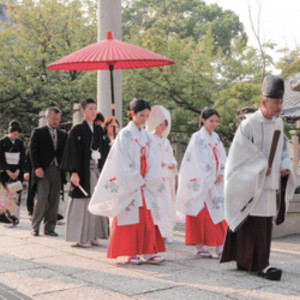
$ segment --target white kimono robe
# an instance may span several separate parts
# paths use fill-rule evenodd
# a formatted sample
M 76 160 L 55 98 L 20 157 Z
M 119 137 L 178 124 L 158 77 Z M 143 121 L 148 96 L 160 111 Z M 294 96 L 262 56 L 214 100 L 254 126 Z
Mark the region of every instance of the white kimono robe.
M 159 213 L 161 217 L 158 221 L 158 223 L 161 233 L 164 238 L 172 238 L 173 234 L 173 230 L 175 214 L 175 176 L 177 172 L 177 162 L 174 156 L 172 147 L 168 139 L 164 137 L 160 137 L 154 134 L 153 133 L 153 138 L 157 145 L 160 152 L 161 163 L 163 163 L 165 167 L 162 167 L 163 179 L 164 184 L 165 188 L 165 194 L 158 198 L 158 203 Z M 167 167 L 172 165 L 176 166 L 172 170 Z
M 284 136 L 282 118 L 274 118 L 270 120 L 264 118 L 261 110 L 259 110 L 240 124 L 233 141 L 230 149 L 225 172 L 225 215 L 228 225 L 232 231 L 235 231 L 245 218 L 249 215 L 266 217 L 275 216 L 277 211 L 276 204 L 276 191 L 279 187 L 280 175 L 280 171 L 286 169 L 290 170 L 285 197 L 287 211 L 289 201 L 292 199 L 296 183 L 290 161 L 287 138 Z M 274 130 L 280 130 L 281 132 L 270 176 L 265 176 L 268 165 L 268 159 L 270 151 Z
M 186 215 L 195 216 L 204 208 L 204 203 L 206 203 L 210 216 L 214 224 L 216 224 L 224 220 L 224 203 L 223 182 L 215 184 L 218 175 L 223 175 L 226 161 L 226 153 L 223 145 L 217 133 L 213 132 L 210 136 L 203 126 L 199 131 L 193 134 L 182 161 L 179 173 L 179 184 L 176 199 L 176 208 L 182 213 Z M 213 152 L 213 147 L 218 159 L 219 163 L 217 167 L 215 156 Z
M 160 160 L 157 159 L 158 151 L 156 144 L 153 142 L 151 134 L 147 132 L 144 128 L 138 129 L 134 123 L 130 122 L 127 126 L 120 131 L 110 151 L 91 199 L 89 206 L 89 211 L 94 214 L 112 217 L 117 216 L 118 225 L 126 225 L 139 223 L 139 207 L 143 206 L 141 187 L 145 185 L 143 189 L 146 207 L 151 210 L 154 223 L 155 225 L 158 217 L 157 199 L 157 195 L 164 193 L 164 187 L 162 179 Z M 140 168 L 141 146 L 146 148 L 147 171 L 144 179 L 140 173 Z

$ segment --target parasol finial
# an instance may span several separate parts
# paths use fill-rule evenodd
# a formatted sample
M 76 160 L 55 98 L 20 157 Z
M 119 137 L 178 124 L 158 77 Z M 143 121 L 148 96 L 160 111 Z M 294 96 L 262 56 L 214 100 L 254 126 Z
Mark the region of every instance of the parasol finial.
M 113 40 L 113 35 L 111 31 L 108 31 L 107 34 L 107 40 Z

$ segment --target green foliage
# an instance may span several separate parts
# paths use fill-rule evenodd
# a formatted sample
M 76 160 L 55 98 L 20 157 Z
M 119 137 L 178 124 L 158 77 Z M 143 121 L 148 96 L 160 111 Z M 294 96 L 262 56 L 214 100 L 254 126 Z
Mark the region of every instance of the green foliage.
M 233 37 L 242 37 L 245 44 L 247 40 L 242 23 L 240 23 L 238 16 L 229 10 L 223 11 L 218 5 L 206 5 L 204 1 L 198 0 L 138 0 L 134 1 L 125 1 L 123 13 L 123 32 L 125 39 L 128 36 L 137 35 L 150 29 L 157 28 L 161 29 L 165 32 L 166 36 L 172 35 L 176 35 L 181 39 L 192 37 L 196 42 L 200 42 L 206 35 L 207 31 L 211 31 L 214 42 L 214 51 L 221 47 L 226 54 L 230 55 L 230 44 Z
M 227 145 L 229 145 L 233 138 L 237 126 L 237 122 L 236 117 L 237 111 L 245 107 L 259 108 L 261 99 L 260 95 L 261 95 L 260 89 L 261 87 L 261 83 L 243 82 L 238 82 L 233 84 L 229 87 L 213 96 L 219 100 L 216 100 L 214 108 L 217 109 L 220 115 L 220 124 L 217 131 L 223 138 L 223 142 Z
M 128 103 L 135 97 L 147 98 L 153 104 L 162 104 L 172 112 L 172 135 L 180 136 L 186 144 L 194 130 L 198 130 L 199 114 L 204 107 L 213 107 L 219 110 L 221 123 L 218 130 L 223 141 L 230 143 L 236 128 L 236 111 L 246 106 L 259 107 L 262 76 L 264 69 L 268 72 L 273 65 L 272 56 L 268 54 L 268 49 L 275 50 L 275 45 L 271 43 L 265 44 L 263 55 L 257 49 L 247 46 L 247 37 L 239 18 L 231 11 L 223 10 L 216 5 L 206 5 L 202 0 L 123 0 L 123 40 L 168 57 L 175 61 L 175 65 L 143 69 L 123 70 L 123 84 L 124 114 L 128 109 Z M 4 132 L 10 119 L 19 119 L 27 136 L 37 124 L 38 112 L 50 105 L 56 105 L 63 110 L 62 121 L 70 121 L 74 102 L 79 102 L 83 97 L 96 97 L 96 72 L 60 71 L 47 70 L 47 65 L 70 53 L 96 41 L 96 11 L 97 1 L 87 0 L 9 0 L 7 13 L 15 23 L 9 28 L 0 23 L 0 132 Z M 294 50 L 282 49 L 283 58 L 276 67 L 282 69 L 282 76 L 286 77 L 292 73 L 298 73 L 300 68 L 299 49 Z
M 175 60 L 175 65 L 149 69 L 129 70 L 123 72 L 123 89 L 124 99 L 126 104 L 134 97 L 143 97 L 149 100 L 153 104 L 161 104 L 167 107 L 172 113 L 172 135 L 181 136 L 182 140 L 187 142 L 193 132 L 199 129 L 199 114 L 204 107 L 214 107 L 220 110 L 221 118 L 220 133 L 224 141 L 230 141 L 236 128 L 235 121 L 236 111 L 252 101 L 254 96 L 258 95 L 260 90 L 257 84 L 260 80 L 260 69 L 262 65 L 255 50 L 246 47 L 246 36 L 237 16 L 232 11 L 224 11 L 216 5 L 207 6 L 203 1 L 196 0 L 192 1 L 167 0 L 163 2 L 159 1 L 141 0 L 137 1 L 131 1 L 124 7 L 123 16 L 123 26 L 124 38 L 127 42 L 138 45 Z M 256 83 L 248 87 L 239 88 L 239 81 L 248 82 L 252 80 Z
M 13 118 L 19 119 L 24 129 L 25 135 L 29 135 L 32 128 L 37 126 L 38 112 L 51 105 L 55 105 L 63 110 L 62 121 L 70 120 L 73 104 L 87 96 L 96 96 L 96 72 L 68 72 L 47 70 L 47 65 L 60 58 L 91 43 L 96 41 L 96 31 L 95 4 L 87 9 L 86 3 L 91 4 L 91 2 L 47 0 L 34 1 L 30 0 L 24 0 L 21 5 L 13 1 L 8 4 L 8 15 L 15 21 L 14 25 L 0 31 L 0 114 L 0 127 L 2 131 L 7 128 L 8 122 Z

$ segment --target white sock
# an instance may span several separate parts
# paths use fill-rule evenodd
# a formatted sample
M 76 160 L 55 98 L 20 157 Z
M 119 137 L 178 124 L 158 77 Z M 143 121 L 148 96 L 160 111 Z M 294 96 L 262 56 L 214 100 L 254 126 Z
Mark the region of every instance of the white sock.
M 152 257 L 158 255 L 155 253 L 151 254 L 143 254 L 144 259 L 147 260 L 148 260 Z
M 216 247 L 216 252 L 217 254 L 221 254 L 223 250 L 223 245 L 219 245 L 217 246 Z
M 267 266 L 264 270 L 263 268 L 263 272 L 266 273 L 267 271 L 270 267 L 271 266 Z
M 205 251 L 205 249 L 204 249 L 202 244 L 198 244 L 196 245 L 196 249 L 197 253 L 199 251 Z

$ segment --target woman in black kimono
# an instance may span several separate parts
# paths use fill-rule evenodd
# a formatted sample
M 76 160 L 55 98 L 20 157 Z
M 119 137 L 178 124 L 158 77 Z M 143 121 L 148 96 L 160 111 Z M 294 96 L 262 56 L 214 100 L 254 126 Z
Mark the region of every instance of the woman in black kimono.
M 25 154 L 25 150 L 23 141 L 18 138 L 21 132 L 21 127 L 19 123 L 14 120 L 9 123 L 8 134 L 0 140 L 0 182 L 5 189 L 7 184 L 20 180 L 22 183 L 23 179 L 24 169 Z M 11 227 L 19 223 L 18 217 L 10 215 L 8 211 L 7 213 L 0 214 L 0 222 L 10 224 L 10 228 Z M 22 192 L 18 192 L 19 196 L 18 201 L 18 205 L 20 205 L 21 193 Z

